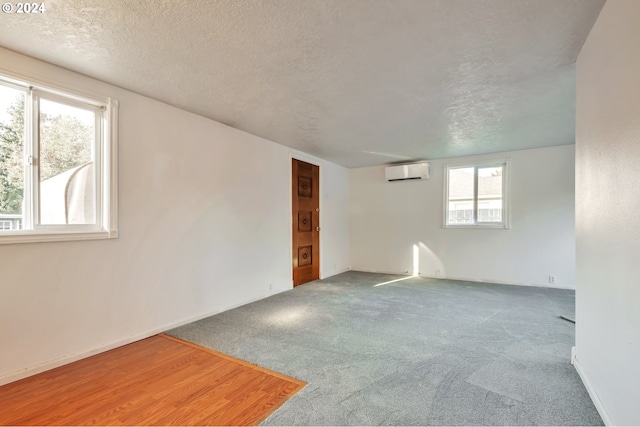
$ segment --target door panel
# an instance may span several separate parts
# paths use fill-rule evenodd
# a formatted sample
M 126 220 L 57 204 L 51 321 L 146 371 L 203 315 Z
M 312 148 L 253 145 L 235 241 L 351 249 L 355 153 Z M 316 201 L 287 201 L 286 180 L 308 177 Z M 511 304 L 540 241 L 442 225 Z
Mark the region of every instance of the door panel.
M 292 202 L 293 210 L 292 214 L 293 236 L 293 281 L 296 286 L 319 278 L 319 182 L 319 167 L 292 158 Z

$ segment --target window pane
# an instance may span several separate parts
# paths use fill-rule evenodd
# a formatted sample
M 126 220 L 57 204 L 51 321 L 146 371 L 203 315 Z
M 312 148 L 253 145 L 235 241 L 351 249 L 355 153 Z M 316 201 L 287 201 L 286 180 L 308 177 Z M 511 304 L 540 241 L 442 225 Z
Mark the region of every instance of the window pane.
M 96 208 L 94 163 L 95 129 L 95 112 L 47 100 L 40 99 L 40 151 L 39 155 L 40 205 L 40 224 L 48 225 L 59 224 L 96 224 Z
M 474 186 L 474 167 L 469 168 L 463 168 L 449 169 L 449 194 L 448 207 L 449 209 L 448 224 L 470 224 L 474 223 L 473 212 Z
M 24 149 L 25 121 L 24 116 L 26 95 L 23 91 L 0 85 L 0 231 L 17 230 L 22 229 L 23 219 L 24 177 Z
M 491 167 L 478 168 L 478 222 L 502 222 L 502 196 L 503 192 L 502 185 L 503 181 L 502 177 L 503 173 L 503 166 Z

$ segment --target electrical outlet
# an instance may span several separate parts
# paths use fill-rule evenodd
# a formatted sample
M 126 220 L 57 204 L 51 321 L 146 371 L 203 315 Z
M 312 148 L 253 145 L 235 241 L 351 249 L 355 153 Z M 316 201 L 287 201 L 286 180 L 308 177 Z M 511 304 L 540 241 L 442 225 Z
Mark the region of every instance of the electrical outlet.
M 436 269 L 436 276 L 441 276 L 441 271 L 440 269 Z
M 270 283 L 269 286 L 269 291 L 272 291 L 273 289 L 273 284 Z
M 552 275 L 549 275 L 549 284 L 555 284 L 556 282 L 556 276 Z

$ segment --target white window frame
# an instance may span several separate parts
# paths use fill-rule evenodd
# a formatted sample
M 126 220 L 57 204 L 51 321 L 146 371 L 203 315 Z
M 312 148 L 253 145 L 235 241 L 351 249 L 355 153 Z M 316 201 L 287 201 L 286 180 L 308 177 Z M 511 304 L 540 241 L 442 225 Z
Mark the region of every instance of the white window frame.
M 105 239 L 118 238 L 118 101 L 113 98 L 84 93 L 57 86 L 0 69 L 0 83 L 26 92 L 25 115 L 25 201 L 23 211 L 23 226 L 29 229 L 0 232 L 0 244 Z M 30 165 L 28 160 L 39 141 L 33 139 L 38 131 L 38 103 L 40 99 L 48 100 L 95 111 L 96 115 L 95 173 L 96 181 L 96 224 L 39 225 L 32 220 L 38 216 L 37 208 L 32 202 L 37 198 L 38 185 L 34 185 L 38 179 L 37 167 Z M 24 214 L 25 210 L 29 210 L 28 215 Z
M 510 229 L 510 212 L 509 195 L 510 191 L 509 187 L 510 177 L 510 158 L 494 159 L 484 161 L 449 164 L 443 165 L 444 175 L 443 223 L 443 228 L 448 228 L 453 229 L 457 228 L 484 229 Z M 474 223 L 470 224 L 448 224 L 449 212 L 449 170 L 459 168 L 474 168 L 475 179 L 474 184 L 473 209 Z M 477 218 L 479 209 L 478 204 L 478 168 L 495 167 L 503 167 L 502 184 L 502 222 L 477 222 Z

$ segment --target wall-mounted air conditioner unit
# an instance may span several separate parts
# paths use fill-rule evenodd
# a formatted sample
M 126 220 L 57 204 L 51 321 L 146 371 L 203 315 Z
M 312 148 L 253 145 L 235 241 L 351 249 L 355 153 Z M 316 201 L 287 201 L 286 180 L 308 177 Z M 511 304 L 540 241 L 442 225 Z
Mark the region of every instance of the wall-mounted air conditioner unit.
M 423 162 L 421 163 L 417 163 L 405 165 L 399 165 L 389 166 L 385 168 L 385 179 L 390 182 L 394 181 L 415 180 L 427 180 L 430 176 L 430 167 L 429 163 Z

